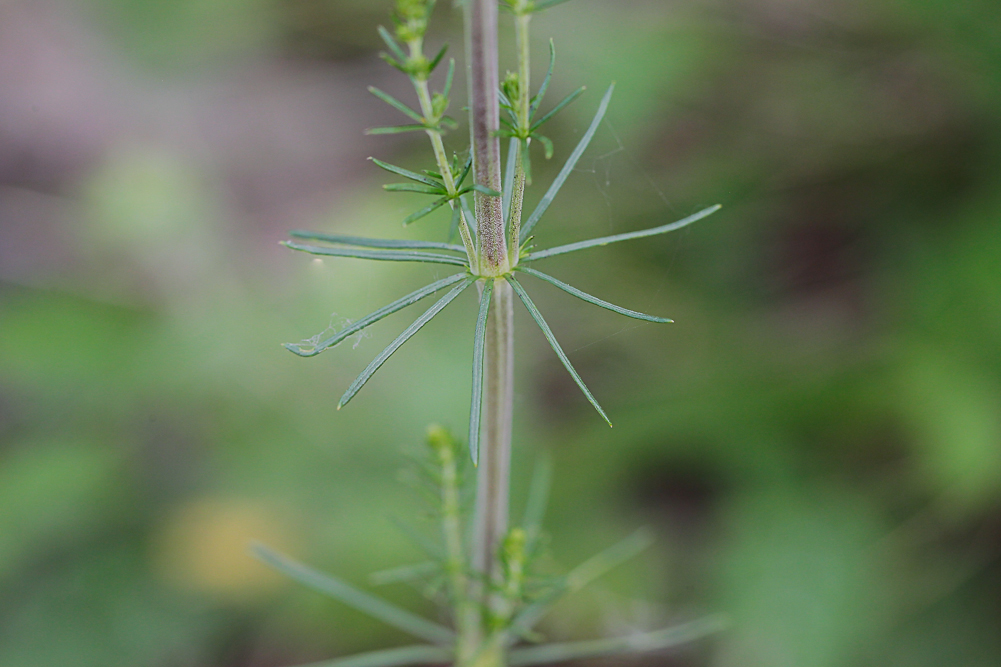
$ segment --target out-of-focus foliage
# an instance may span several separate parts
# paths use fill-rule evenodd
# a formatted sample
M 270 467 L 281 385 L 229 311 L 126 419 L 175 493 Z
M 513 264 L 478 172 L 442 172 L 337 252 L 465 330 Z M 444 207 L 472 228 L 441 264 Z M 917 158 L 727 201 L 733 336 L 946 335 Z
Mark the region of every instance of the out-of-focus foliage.
M 561 51 L 553 99 L 587 83 L 590 92 L 551 125 L 557 147 L 573 147 L 608 80 L 619 82 L 608 120 L 537 232 L 549 245 L 657 225 L 719 201 L 725 210 L 678 235 L 552 260 L 545 270 L 623 306 L 674 318 L 673 326 L 644 325 L 587 307 L 540 283 L 537 300 L 574 363 L 617 425 L 611 432 L 594 416 L 526 316 L 519 331 L 515 516 L 538 451 L 550 451 L 556 462 L 546 568 L 568 567 L 648 523 L 660 536 L 652 551 L 562 604 L 542 628 L 554 638 L 622 633 L 701 609 L 728 611 L 736 623 L 730 634 L 674 656 L 672 664 L 755 667 L 992 666 L 1001 662 L 1001 202 L 1001 6 L 994 2 L 749 0 L 685 3 L 573 1 L 536 19 L 536 64 L 544 67 L 548 35 Z M 417 199 L 378 197 L 382 175 L 362 159 L 371 153 L 419 169 L 406 138 L 365 138 L 362 129 L 393 120 L 364 91 L 372 83 L 403 99 L 378 64 L 375 25 L 387 21 L 388 4 L 331 0 L 219 0 L 194 2 L 17 0 L 0 5 L 0 462 L 0 664 L 12 667 L 139 665 L 278 666 L 404 642 L 402 635 L 269 574 L 246 555 L 255 538 L 361 584 L 369 572 L 422 558 L 389 517 L 431 530 L 397 472 L 432 420 L 461 432 L 467 415 L 473 296 L 434 321 L 345 409 L 335 414 L 336 399 L 362 366 L 410 320 L 401 313 L 317 360 L 305 363 L 279 347 L 368 312 L 435 276 L 434 269 L 304 259 L 277 247 L 287 228 L 306 227 L 391 238 Z M 430 40 L 460 46 L 458 14 L 438 2 L 442 19 Z M 440 212 L 403 233 L 441 241 L 449 222 Z M 397 585 L 380 592 L 415 609 L 430 610 L 420 591 Z M 546 184 L 565 157 L 536 159 L 536 179 Z

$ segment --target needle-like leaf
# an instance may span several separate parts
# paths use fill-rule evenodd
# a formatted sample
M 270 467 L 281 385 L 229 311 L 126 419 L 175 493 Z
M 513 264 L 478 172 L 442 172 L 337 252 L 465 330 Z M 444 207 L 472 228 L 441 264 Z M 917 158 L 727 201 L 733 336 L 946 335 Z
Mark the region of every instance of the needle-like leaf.
M 378 355 L 353 382 L 342 397 L 337 407 L 339 409 L 348 403 L 383 364 L 394 353 L 473 282 L 473 278 L 468 277 L 462 282 L 456 286 L 423 314 Z
M 396 528 L 416 546 L 428 556 L 438 562 L 442 562 L 444 558 L 444 554 L 441 547 L 438 543 L 422 534 L 416 529 L 405 521 L 393 515 L 390 520 Z
M 657 235 L 667 233 L 684 227 L 704 218 L 720 209 L 722 205 L 714 205 L 678 221 L 665 225 L 644 230 L 597 238 L 543 250 L 531 253 L 523 258 L 522 262 L 528 262 L 598 246 L 604 246 L 611 243 Z
M 368 158 L 376 165 L 385 170 L 415 181 L 434 187 L 439 188 L 443 187 L 442 183 L 431 178 L 403 168 L 382 161 L 373 157 Z
M 493 280 L 486 280 L 480 298 L 480 305 L 474 335 L 472 372 L 473 372 L 471 406 L 469 425 L 469 445 L 471 458 L 474 466 L 478 465 L 480 432 L 484 370 L 485 331 L 493 287 Z
M 534 133 L 532 136 L 543 144 L 545 157 L 548 160 L 552 158 L 554 153 L 554 146 L 552 141 L 547 137 L 538 133 Z
M 564 3 L 570 0 L 537 0 L 534 6 L 534 11 L 538 12 L 552 7 Z
M 380 239 L 314 232 L 300 230 L 290 231 L 290 236 L 305 240 L 314 240 L 343 245 L 379 248 L 414 249 L 434 249 L 449 250 L 457 252 L 464 252 L 464 247 L 460 245 L 428 241 L 410 240 Z
M 554 116 L 566 106 L 574 101 L 586 90 L 586 86 L 583 86 L 578 89 L 566 97 L 551 110 L 540 119 L 533 124 L 531 128 L 532 131 L 536 130 Z
M 455 636 L 453 631 L 443 626 L 420 617 L 381 599 L 358 589 L 335 577 L 317 571 L 259 544 L 253 546 L 253 553 L 261 561 L 289 577 L 313 589 L 331 596 L 352 607 L 414 636 L 442 645 L 452 645 Z
M 672 323 L 670 319 L 649 315 L 620 307 L 581 291 L 553 277 L 528 267 L 520 266 L 516 270 L 532 275 L 553 285 L 587 302 L 631 318 L 658 323 Z
M 326 340 L 306 350 L 299 344 L 285 344 L 285 348 L 301 357 L 312 357 L 338 344 L 350 336 L 385 318 L 389 315 L 409 306 L 440 290 L 467 278 L 467 274 L 459 273 L 433 283 L 411 293 L 377 310 L 363 318 L 349 325 Z
M 539 455 L 532 477 L 522 523 L 527 535 L 527 540 L 525 548 L 526 553 L 531 554 L 534 550 L 539 538 L 547 504 L 552 476 L 552 460 L 547 454 Z
M 390 95 L 373 86 L 368 87 L 369 92 L 414 120 L 423 125 L 425 120 L 424 117 Z
M 553 183 L 522 228 L 520 241 L 524 241 L 542 216 L 546 211 L 583 154 L 593 137 L 608 108 L 615 84 L 613 83 L 608 89 L 601 101 L 596 114 L 591 124 L 559 173 Z
M 663 650 L 698 640 L 726 629 L 729 625 L 725 618 L 717 614 L 676 626 L 652 632 L 638 633 L 623 637 L 561 643 L 554 643 L 541 646 L 520 648 L 510 652 L 508 664 L 512 667 L 523 667 L 561 662 L 567 662 L 594 657 Z
M 554 604 L 563 596 L 577 591 L 621 564 L 633 558 L 652 544 L 652 537 L 648 529 L 640 529 L 621 541 L 590 558 L 576 567 L 553 589 L 524 608 L 515 618 L 512 623 L 512 631 L 516 637 L 529 632 L 540 619 L 551 610 Z
M 440 563 L 432 561 L 428 561 L 422 563 L 407 565 L 372 573 L 369 578 L 373 585 L 385 585 L 422 579 L 440 572 L 442 567 Z
M 435 57 L 430 63 L 428 67 L 428 73 L 433 72 L 441 61 L 448 49 L 448 45 L 446 43 L 438 53 Z
M 448 70 L 444 87 L 442 91 L 443 97 L 448 98 L 450 94 L 453 81 L 455 66 L 455 59 L 450 59 L 449 69 Z
M 316 255 L 347 257 L 384 261 L 417 262 L 447 264 L 461 266 L 467 266 L 466 260 L 457 257 L 423 252 L 398 252 L 378 250 L 366 250 L 353 248 L 323 247 L 299 244 L 291 241 L 286 241 L 281 244 L 292 249 Z
M 606 414 L 586 386 L 572 365 L 539 311 L 523 288 L 512 275 L 508 275 L 506 278 L 542 331 L 559 358 L 589 401 L 611 427 L 611 423 Z
M 459 221 L 461 214 L 461 205 L 457 203 L 452 203 L 452 212 L 450 225 L 447 240 L 452 241 L 458 232 Z
M 448 649 L 433 646 L 421 645 L 403 647 L 369 652 L 338 659 L 301 665 L 297 667 L 406 667 L 414 665 L 429 665 L 450 663 L 454 658 L 454 652 Z
M 378 127 L 366 129 L 364 133 L 367 135 L 388 135 L 427 130 L 429 128 L 422 124 L 413 124 L 411 125 L 392 126 L 384 127 Z
M 464 196 L 459 196 L 460 204 L 466 220 L 469 225 L 471 232 L 475 235 L 477 232 L 477 222 L 466 197 Z
M 554 40 L 550 38 L 550 61 L 547 73 L 538 92 L 531 100 L 529 114 L 530 118 L 534 117 L 548 89 L 554 68 L 556 55 Z
M 501 197 L 502 193 L 498 192 L 487 187 L 479 184 L 475 184 L 461 192 L 464 194 L 471 191 L 476 191 L 491 197 Z
M 510 210 L 511 201 L 513 193 L 513 188 L 518 151 L 519 141 L 516 137 L 510 139 L 507 161 L 505 165 L 505 173 L 503 185 L 502 210 L 503 218 L 506 224 L 509 224 Z
M 405 218 L 403 222 L 404 227 L 428 215 L 439 208 L 444 205 L 449 201 L 448 197 L 444 197 L 437 200 L 431 204 L 419 210 Z
M 418 183 L 406 183 L 402 184 L 383 184 L 383 190 L 397 192 L 414 192 L 424 194 L 442 195 L 448 193 L 442 188 L 434 187 Z
M 407 57 L 389 31 L 384 27 L 380 25 L 377 30 L 380 36 L 393 54 L 402 62 L 406 61 Z

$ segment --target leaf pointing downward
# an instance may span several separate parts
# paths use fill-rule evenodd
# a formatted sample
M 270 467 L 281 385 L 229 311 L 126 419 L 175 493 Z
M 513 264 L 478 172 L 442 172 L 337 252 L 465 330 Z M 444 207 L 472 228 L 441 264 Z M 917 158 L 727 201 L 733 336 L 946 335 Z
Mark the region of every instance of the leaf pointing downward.
M 606 414 L 586 386 L 572 365 L 539 311 L 523 288 L 512 275 L 508 275 L 506 279 L 518 295 L 542 331 L 559 358 L 589 401 L 608 424 L 612 425 Z
M 348 403 L 353 397 L 385 362 L 394 353 L 473 282 L 473 278 L 468 277 L 463 282 L 456 286 L 423 314 L 378 355 L 354 381 L 342 397 L 337 407 L 339 409 Z

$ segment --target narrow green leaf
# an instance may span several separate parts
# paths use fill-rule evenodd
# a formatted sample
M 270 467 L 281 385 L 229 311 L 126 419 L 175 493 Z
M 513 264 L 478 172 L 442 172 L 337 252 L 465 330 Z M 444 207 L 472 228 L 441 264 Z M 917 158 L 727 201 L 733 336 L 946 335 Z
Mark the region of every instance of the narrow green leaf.
M 541 11 L 566 2 L 570 0 L 538 0 L 533 7 L 535 12 Z
M 387 29 L 380 25 L 377 30 L 380 36 L 393 54 L 401 61 L 405 62 L 408 58 L 397 43 L 395 39 Z
M 385 362 L 396 351 L 472 283 L 474 279 L 467 277 L 465 281 L 456 286 L 423 314 L 380 353 L 364 370 L 349 387 L 338 403 L 338 409 L 346 405 Z
M 531 154 L 529 149 L 531 138 L 526 139 L 522 139 L 521 158 L 522 166 L 525 176 L 525 181 L 527 185 L 532 185 L 533 181 L 531 158 Z
M 405 632 L 437 644 L 449 645 L 453 643 L 455 636 L 453 631 L 443 626 L 420 617 L 352 586 L 335 577 L 317 571 L 257 543 L 252 549 L 255 556 L 266 564 L 280 572 L 306 586 L 335 598 L 348 605 Z
M 616 242 L 652 236 L 667 233 L 684 227 L 704 218 L 720 209 L 722 205 L 714 205 L 676 222 L 661 226 L 644 230 L 597 238 L 547 249 L 531 253 L 521 261 L 532 261 L 598 246 L 603 246 Z
M 448 250 L 458 252 L 465 252 L 464 247 L 456 244 L 414 240 L 379 239 L 295 230 L 290 232 L 290 236 L 306 240 L 314 240 L 344 245 L 379 248 L 418 249 L 433 249 Z
M 529 118 L 533 118 L 539 107 L 548 89 L 554 68 L 556 55 L 554 40 L 550 38 L 550 61 L 547 73 L 538 92 L 531 100 Z
M 527 535 L 526 552 L 532 554 L 539 538 L 547 504 L 551 483 L 553 465 L 551 457 L 544 453 L 538 457 L 531 481 L 522 523 Z
M 434 187 L 439 188 L 443 187 L 442 183 L 428 177 L 406 169 L 382 161 L 373 157 L 368 158 L 376 165 L 385 170 L 415 181 Z
M 441 61 L 448 49 L 448 45 L 444 44 L 438 53 L 435 57 L 430 63 L 428 67 L 428 73 L 433 72 Z
M 419 123 L 424 124 L 424 117 L 390 95 L 373 86 L 369 86 L 368 89 L 369 92 L 388 104 Z
M 402 566 L 378 572 L 372 573 L 369 578 L 373 585 L 385 585 L 418 580 L 436 574 L 441 571 L 441 564 L 437 562 L 429 561 L 421 563 Z
M 504 106 L 508 108 L 513 108 L 513 105 L 502 88 L 498 88 L 498 93 L 499 103 Z
M 551 110 L 540 119 L 532 125 L 531 129 L 533 132 L 540 127 L 558 113 L 566 106 L 574 101 L 586 90 L 586 86 L 581 87 L 566 97 Z
M 415 528 L 398 517 L 393 516 L 389 519 L 399 531 L 428 556 L 438 562 L 444 561 L 444 554 L 439 544 L 428 538 L 415 529 Z M 432 494 L 434 498 L 438 498 L 437 494 Z
M 453 81 L 455 66 L 455 60 L 450 58 L 450 63 L 448 71 L 446 77 L 445 85 L 443 89 L 442 94 L 445 98 L 448 98 L 450 94 Z
M 459 187 L 465 180 L 471 170 L 472 162 L 472 156 L 470 155 L 467 159 L 462 171 L 459 175 L 455 180 L 456 187 Z
M 648 315 L 620 307 L 581 291 L 551 276 L 525 266 L 519 266 L 516 270 L 529 274 L 550 283 L 566 292 L 587 302 L 631 318 L 658 323 L 672 323 L 671 319 Z
M 312 663 L 297 667 L 406 667 L 414 665 L 428 665 L 450 663 L 454 658 L 454 651 L 438 647 L 422 645 L 404 647 L 374 651 L 322 662 Z
M 583 154 L 593 137 L 608 108 L 615 84 L 613 83 L 608 89 L 600 103 L 596 114 L 591 124 L 559 173 L 553 183 L 523 227 L 521 233 L 521 241 L 525 239 L 546 211 Z
M 383 52 L 379 54 L 380 58 L 384 60 L 388 64 L 402 73 L 409 76 L 410 74 L 408 67 L 398 61 L 388 54 Z
M 652 632 L 638 633 L 623 637 L 561 643 L 554 643 L 541 646 L 515 649 L 510 653 L 508 663 L 512 667 L 524 667 L 561 662 L 566 662 L 595 657 L 664 650 L 695 641 L 727 629 L 730 625 L 723 616 L 715 615 L 676 626 Z
M 428 129 L 424 124 L 413 124 L 411 125 L 392 126 L 384 127 L 378 127 L 366 129 L 364 133 L 367 135 L 388 135 L 405 133 L 419 131 L 423 131 Z
M 457 121 L 453 118 L 449 116 L 443 116 L 440 122 L 440 126 L 443 126 L 451 130 L 457 129 L 459 125 Z
M 450 243 L 456 236 L 458 231 L 459 220 L 461 215 L 461 206 L 459 205 L 453 204 L 451 208 L 451 220 L 447 239 Z M 464 246 L 462 251 L 465 251 Z
M 612 425 L 607 416 L 575 370 L 544 319 L 528 295 L 513 275 L 509 275 L 505 278 L 511 285 L 542 331 L 559 358 L 589 401 L 610 426 Z
M 465 196 L 460 196 L 459 199 L 466 220 L 470 227 L 470 231 L 475 235 L 478 229 L 476 220 L 472 210 Z
M 338 344 L 350 336 L 385 318 L 389 315 L 409 306 L 440 290 L 450 286 L 466 278 L 467 273 L 459 273 L 430 284 L 403 297 L 377 310 L 363 318 L 349 325 L 326 340 L 307 350 L 300 344 L 285 344 L 286 349 L 302 357 L 312 357 Z
M 404 184 L 386 184 L 382 186 L 384 190 L 395 192 L 413 192 L 425 194 L 442 195 L 448 193 L 442 188 L 429 186 L 419 183 L 408 183 Z
M 491 189 L 485 186 L 478 184 L 474 184 L 476 185 L 471 186 L 471 189 L 491 197 L 501 197 L 502 193 Z
M 554 152 L 554 146 L 552 141 L 546 136 L 535 133 L 532 136 L 543 144 L 545 157 L 548 160 L 552 159 Z
M 565 595 L 576 592 L 616 567 L 630 560 L 651 545 L 653 539 L 648 529 L 640 529 L 625 539 L 586 560 L 571 571 L 558 586 L 524 608 L 515 618 L 512 623 L 513 632 L 519 636 L 530 631 L 543 616 L 550 611 L 555 603 Z
M 407 217 L 403 222 L 404 227 L 428 215 L 439 208 L 444 205 L 449 201 L 447 197 L 444 197 L 423 208 Z
M 467 267 L 467 260 L 456 257 L 434 253 L 418 252 L 399 252 L 376 250 L 366 250 L 351 248 L 325 247 L 304 245 L 288 241 L 281 244 L 292 249 L 316 255 L 329 256 L 349 257 L 382 261 L 419 262 L 445 264 Z
M 513 193 L 516 163 L 518 158 L 518 150 L 520 143 L 518 139 L 512 138 L 509 144 L 508 154 L 505 166 L 505 173 L 503 185 L 502 210 L 503 219 L 506 224 L 510 224 L 510 210 Z
M 487 279 L 485 283 L 480 298 L 480 305 L 474 335 L 472 372 L 473 372 L 470 419 L 469 424 L 469 445 L 471 458 L 474 466 L 478 466 L 481 423 L 482 399 L 484 372 L 485 331 L 493 287 L 493 280 Z

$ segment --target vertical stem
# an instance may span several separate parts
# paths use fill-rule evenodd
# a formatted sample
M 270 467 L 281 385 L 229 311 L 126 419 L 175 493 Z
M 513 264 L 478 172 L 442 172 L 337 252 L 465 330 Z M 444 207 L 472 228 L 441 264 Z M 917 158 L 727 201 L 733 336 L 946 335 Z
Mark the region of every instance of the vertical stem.
M 515 29 L 519 68 L 519 97 L 515 102 L 519 128 L 527 134 L 530 128 L 530 100 L 531 94 L 529 28 L 532 14 L 528 13 L 515 15 Z M 524 160 L 528 160 L 527 151 L 531 141 L 528 137 L 524 142 L 519 144 L 511 204 L 508 250 L 511 256 L 508 261 L 512 267 L 517 266 L 519 260 L 521 219 L 526 179 Z
M 476 512 L 471 560 L 473 569 L 487 584 L 498 584 L 501 575 L 498 557 L 499 547 L 507 533 L 508 520 L 512 414 L 513 410 L 513 312 L 514 296 L 512 288 L 504 279 L 495 280 L 486 335 L 483 425 L 476 503 Z M 485 609 L 494 609 L 499 603 L 489 585 L 477 591 Z M 499 651 L 501 644 L 494 643 L 492 651 Z M 503 657 L 498 655 L 494 657 L 503 664 Z
M 475 183 L 499 192 L 502 188 L 500 146 L 498 135 L 499 121 L 497 30 L 497 0 L 466 0 L 466 39 L 470 94 L 471 140 L 473 155 L 473 171 Z M 499 197 L 491 197 L 478 192 L 475 195 L 478 253 L 481 275 L 492 276 L 504 275 L 509 269 L 501 201 Z

